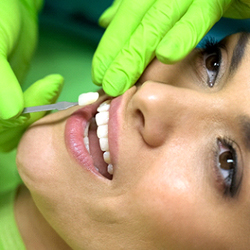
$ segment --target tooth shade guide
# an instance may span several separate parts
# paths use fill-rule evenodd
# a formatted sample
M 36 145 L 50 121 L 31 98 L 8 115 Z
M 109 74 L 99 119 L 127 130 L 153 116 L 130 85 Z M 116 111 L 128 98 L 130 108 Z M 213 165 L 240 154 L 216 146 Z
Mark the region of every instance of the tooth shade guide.
M 97 92 L 87 92 L 89 93 L 84 93 L 80 95 L 79 94 L 78 100 L 78 104 L 81 106 L 85 106 L 93 103 L 98 100 L 99 96 L 99 93 Z

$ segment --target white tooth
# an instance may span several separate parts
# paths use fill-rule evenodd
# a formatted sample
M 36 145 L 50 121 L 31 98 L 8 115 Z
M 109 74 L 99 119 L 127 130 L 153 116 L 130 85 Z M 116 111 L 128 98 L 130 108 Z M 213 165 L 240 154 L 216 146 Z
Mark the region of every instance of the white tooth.
M 109 149 L 108 138 L 100 138 L 99 141 L 100 147 L 102 151 L 109 151 Z
M 111 152 L 107 151 L 103 153 L 103 157 L 105 162 L 108 164 L 112 163 L 111 162 L 110 157 L 110 153 Z
M 109 112 L 105 111 L 106 112 L 97 113 L 95 117 L 97 125 L 99 126 L 101 125 L 108 124 L 109 118 Z
M 85 145 L 85 146 L 87 150 L 89 154 L 90 152 L 89 145 Z
M 109 164 L 107 168 L 108 173 L 111 175 L 113 175 L 113 165 Z
M 85 137 L 88 136 L 89 127 L 90 123 L 88 122 L 86 126 L 84 131 L 84 135 Z
M 108 124 L 109 118 L 109 112 L 100 112 L 102 113 L 97 113 L 95 117 L 97 125 L 99 126 L 101 125 Z
M 99 97 L 99 93 L 97 92 L 91 92 L 87 93 L 84 93 L 80 95 L 79 95 L 78 99 L 78 103 L 80 106 L 84 106 L 95 102 Z
M 88 137 L 84 137 L 84 143 L 85 145 L 89 145 L 89 138 Z
M 102 126 L 98 126 L 97 130 L 97 134 L 98 138 L 107 138 L 108 136 L 108 125 L 100 125 Z
M 98 107 L 97 111 L 100 112 L 108 111 L 110 107 L 110 100 L 108 100 L 104 102 Z

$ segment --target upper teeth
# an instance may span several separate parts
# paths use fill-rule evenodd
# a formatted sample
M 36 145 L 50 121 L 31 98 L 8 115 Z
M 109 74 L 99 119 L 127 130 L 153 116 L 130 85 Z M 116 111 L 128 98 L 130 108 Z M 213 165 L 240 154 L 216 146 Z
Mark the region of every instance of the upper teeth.
M 99 106 L 97 110 L 98 112 L 95 117 L 96 123 L 98 127 L 97 128 L 97 137 L 99 138 L 99 142 L 101 150 L 104 151 L 103 155 L 104 161 L 108 164 L 107 169 L 107 170 L 112 176 L 113 172 L 113 167 L 111 163 L 110 156 L 108 138 L 108 128 L 109 114 L 110 102 L 109 100 L 104 102 Z M 84 137 L 84 142 L 87 149 L 89 150 L 88 128 L 89 125 L 85 128 Z

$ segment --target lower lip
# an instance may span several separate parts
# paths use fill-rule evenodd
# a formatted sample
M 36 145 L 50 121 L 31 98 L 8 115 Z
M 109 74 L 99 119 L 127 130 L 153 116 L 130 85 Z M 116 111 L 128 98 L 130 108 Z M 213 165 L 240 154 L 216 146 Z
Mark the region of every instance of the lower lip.
M 84 130 L 88 123 L 96 113 L 97 108 L 100 104 L 100 102 L 96 103 L 86 106 L 83 108 L 78 110 L 72 114 L 69 118 L 66 123 L 65 130 L 65 141 L 67 149 L 76 161 L 82 166 L 89 171 L 99 176 L 101 176 L 101 175 L 95 168 L 93 164 L 93 160 L 86 148 L 83 140 Z

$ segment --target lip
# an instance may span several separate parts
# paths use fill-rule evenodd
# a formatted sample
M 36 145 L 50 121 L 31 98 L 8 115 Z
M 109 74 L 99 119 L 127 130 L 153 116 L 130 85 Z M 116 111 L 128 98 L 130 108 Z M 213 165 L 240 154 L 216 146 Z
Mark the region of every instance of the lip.
M 66 147 L 68 151 L 79 164 L 89 171 L 102 178 L 107 179 L 97 171 L 95 167 L 91 156 L 87 150 L 84 143 L 83 138 L 84 131 L 87 124 L 95 115 L 100 104 L 109 98 L 107 96 L 103 96 L 96 102 L 92 104 L 79 109 L 72 114 L 67 120 L 65 127 L 65 139 Z M 119 144 L 118 140 L 122 124 L 124 112 L 126 108 L 126 104 L 136 91 L 136 87 L 134 86 L 124 94 L 111 100 L 109 114 L 108 132 L 109 148 L 110 152 L 111 162 L 114 167 L 114 172 L 116 171 L 117 161 L 118 163 Z
M 83 138 L 84 131 L 87 124 L 95 115 L 99 106 L 107 97 L 105 98 L 101 98 L 96 102 L 79 109 L 76 111 L 67 119 L 65 127 L 65 141 L 66 147 L 68 151 L 79 164 L 89 171 L 95 174 L 104 178 L 96 169 L 94 166 L 92 157 L 87 150 L 84 143 Z

